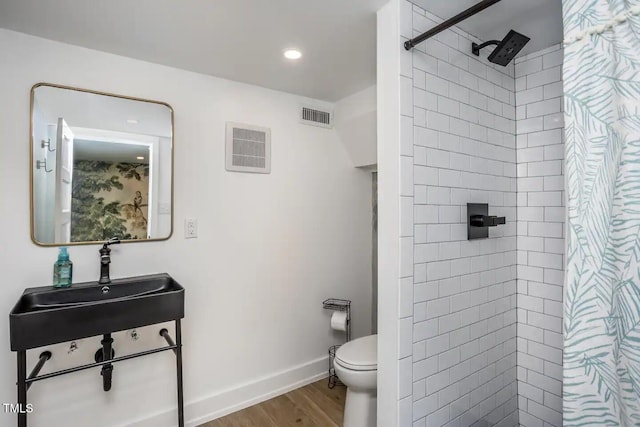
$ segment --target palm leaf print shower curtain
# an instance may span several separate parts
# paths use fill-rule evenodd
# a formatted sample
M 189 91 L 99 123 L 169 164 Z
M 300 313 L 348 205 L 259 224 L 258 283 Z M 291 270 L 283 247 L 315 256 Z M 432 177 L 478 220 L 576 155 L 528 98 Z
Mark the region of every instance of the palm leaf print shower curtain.
M 564 306 L 563 414 L 565 426 L 640 426 L 640 0 L 563 0 L 565 55 L 563 75 L 565 98 L 566 181 L 568 201 L 567 246 L 567 263 Z

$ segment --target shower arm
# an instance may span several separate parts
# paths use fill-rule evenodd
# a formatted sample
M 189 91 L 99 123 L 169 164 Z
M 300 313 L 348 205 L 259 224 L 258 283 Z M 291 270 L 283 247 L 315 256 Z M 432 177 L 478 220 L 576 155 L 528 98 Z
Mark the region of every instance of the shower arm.
M 472 43 L 472 53 L 477 56 L 479 56 L 481 50 L 486 47 L 492 45 L 499 45 L 501 41 L 497 40 L 492 40 L 483 43 L 479 45 L 476 42 Z
M 420 43 L 472 16 L 497 3 L 502 0 L 483 0 L 478 3 L 455 16 L 445 21 L 422 34 L 412 39 L 408 40 L 404 43 L 404 48 L 408 51 Z

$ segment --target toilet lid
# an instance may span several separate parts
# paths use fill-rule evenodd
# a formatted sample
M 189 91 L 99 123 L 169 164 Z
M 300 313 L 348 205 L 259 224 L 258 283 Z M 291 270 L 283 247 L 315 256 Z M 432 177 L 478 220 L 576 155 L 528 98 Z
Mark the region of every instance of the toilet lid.
M 343 345 L 336 351 L 335 362 L 348 369 L 363 371 L 366 370 L 377 370 L 377 335 L 371 335 L 366 337 L 358 338 Z

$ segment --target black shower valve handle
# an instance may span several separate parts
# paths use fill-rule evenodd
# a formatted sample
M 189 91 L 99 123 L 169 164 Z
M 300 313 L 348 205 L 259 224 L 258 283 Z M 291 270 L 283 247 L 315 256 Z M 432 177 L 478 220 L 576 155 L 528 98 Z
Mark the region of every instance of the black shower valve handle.
M 506 224 L 506 217 L 501 217 L 485 215 L 472 215 L 470 219 L 470 225 L 476 227 L 494 227 L 498 225 Z

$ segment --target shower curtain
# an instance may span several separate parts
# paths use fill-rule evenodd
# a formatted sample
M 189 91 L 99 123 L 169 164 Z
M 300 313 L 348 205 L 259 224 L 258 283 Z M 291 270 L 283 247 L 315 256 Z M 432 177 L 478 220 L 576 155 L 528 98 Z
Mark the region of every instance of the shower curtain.
M 565 99 L 566 175 L 568 195 L 567 262 L 564 309 L 563 414 L 564 426 L 640 426 L 640 0 L 563 0 L 565 43 L 565 58 L 563 74 Z

